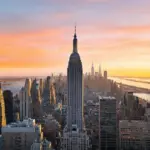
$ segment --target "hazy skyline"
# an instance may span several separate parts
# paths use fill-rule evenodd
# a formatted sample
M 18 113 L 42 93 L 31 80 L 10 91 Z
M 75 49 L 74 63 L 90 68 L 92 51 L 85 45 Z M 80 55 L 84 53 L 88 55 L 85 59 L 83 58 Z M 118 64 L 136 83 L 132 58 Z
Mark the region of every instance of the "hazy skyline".
M 84 72 L 90 71 L 90 69 L 93 61 L 98 72 L 98 65 L 101 64 L 103 69 L 108 69 L 108 75 L 146 77 L 150 77 L 150 8 L 150 0 L 70 0 L 62 0 L 64 1 L 56 0 L 15 0 L 11 1 L 5 0 L 0 1 L 0 69 L 1 67 L 0 75 L 45 75 L 50 74 L 53 72 L 61 72 L 66 73 L 66 69 L 68 64 L 69 56 L 72 51 L 72 42 L 74 31 L 74 24 L 77 23 L 78 50 L 82 59 L 84 70 Z

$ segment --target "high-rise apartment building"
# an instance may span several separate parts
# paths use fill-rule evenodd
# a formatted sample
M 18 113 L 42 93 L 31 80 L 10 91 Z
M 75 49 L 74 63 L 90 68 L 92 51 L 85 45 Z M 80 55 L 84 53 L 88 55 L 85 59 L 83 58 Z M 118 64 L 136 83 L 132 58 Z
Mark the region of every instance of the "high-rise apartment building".
M 107 71 L 105 69 L 104 74 L 104 79 L 107 79 Z
M 117 150 L 118 145 L 117 144 L 118 130 L 116 110 L 116 99 L 113 97 L 103 97 L 99 96 L 99 114 L 99 149 L 102 150 Z
M 6 125 L 6 121 L 5 110 L 5 106 L 3 94 L 1 84 L 0 82 L 0 129 L 4 126 Z
M 95 74 L 94 65 L 92 62 L 91 72 L 91 76 L 94 77 Z
M 40 93 L 41 97 L 43 94 L 44 87 L 44 83 L 43 79 L 40 79 L 39 85 Z
M 57 104 L 56 103 L 56 97 L 55 90 L 52 80 L 53 79 L 49 76 L 48 76 L 45 82 L 45 84 L 43 92 L 43 100 L 44 104 L 48 106 L 49 105 Z
M 32 115 L 34 119 L 39 119 L 43 116 L 42 103 L 41 105 L 42 102 L 40 92 L 39 86 L 36 82 L 36 86 L 35 86 L 31 89 L 33 90 L 33 94 L 34 100 L 32 98 Z
M 36 88 L 37 90 L 37 80 L 35 78 L 32 82 L 31 88 L 30 92 L 31 90 L 31 96 L 32 102 L 35 101 L 36 101 L 36 97 L 37 93 Z
M 21 90 L 19 93 L 20 107 L 20 119 L 23 120 L 23 119 L 32 117 L 32 105 L 31 92 L 30 94 L 31 88 L 31 81 L 30 79 L 26 79 L 25 84 L 25 85 Z
M 122 120 L 144 120 L 145 118 L 145 113 L 147 106 L 149 102 L 149 100 L 150 94 L 144 93 L 146 94 L 142 93 L 139 93 L 127 92 L 124 94 L 124 98 L 121 104 L 122 109 L 121 110 L 121 116 Z
M 13 116 L 13 93 L 9 90 L 5 90 L 3 93 L 5 104 L 5 108 L 6 122 L 8 124 L 12 122 L 13 122 L 14 117 Z
M 102 77 L 101 65 L 99 65 L 99 76 Z

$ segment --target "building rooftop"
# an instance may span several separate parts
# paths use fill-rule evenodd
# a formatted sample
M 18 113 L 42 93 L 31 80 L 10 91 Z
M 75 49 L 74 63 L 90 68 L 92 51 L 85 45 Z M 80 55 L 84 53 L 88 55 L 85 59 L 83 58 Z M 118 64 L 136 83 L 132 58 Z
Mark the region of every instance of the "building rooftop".
M 35 119 L 29 119 L 31 118 L 27 119 L 26 119 L 21 122 L 22 121 L 15 122 L 7 125 L 3 127 L 2 128 L 2 135 L 5 133 L 11 132 L 12 133 L 20 132 L 23 133 L 28 132 L 41 133 L 41 125 L 35 123 Z
M 116 100 L 116 98 L 111 96 L 99 96 L 101 95 L 98 96 L 99 100 Z
M 35 126 L 35 119 L 27 118 L 29 119 L 24 119 L 21 123 L 21 121 L 11 123 L 5 126 L 5 128 L 9 128 L 18 127 L 31 127 Z

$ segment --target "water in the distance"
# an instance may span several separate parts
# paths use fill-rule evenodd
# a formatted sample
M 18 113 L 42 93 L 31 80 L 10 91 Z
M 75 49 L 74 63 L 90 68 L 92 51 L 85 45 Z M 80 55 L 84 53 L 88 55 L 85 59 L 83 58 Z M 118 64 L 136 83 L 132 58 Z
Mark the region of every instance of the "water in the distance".
M 6 90 L 11 90 L 13 93 L 13 95 L 17 94 L 24 85 L 25 83 L 25 78 L 24 80 L 16 81 L 9 81 L 2 85 L 2 89 L 3 91 Z M 150 89 L 150 84 L 146 83 L 138 82 L 130 81 L 122 78 L 114 77 L 110 77 L 108 78 L 118 83 L 127 84 L 125 85 L 135 86 L 137 87 Z M 150 80 L 150 79 L 145 79 L 131 78 L 136 81 L 136 80 L 139 81 L 145 81 L 149 82 Z
M 118 83 L 126 84 L 126 85 L 138 87 L 143 88 L 150 89 L 150 84 L 146 83 L 139 82 L 131 81 L 121 78 L 115 77 L 110 77 L 108 78 Z M 133 79 L 133 78 L 132 77 L 132 79 Z M 148 80 L 148 79 L 147 78 L 147 80 Z
M 141 82 L 139 81 L 144 82 L 150 82 L 150 79 L 144 78 L 125 78 L 131 80 L 137 81 Z
M 17 79 L 13 81 L 10 81 L 2 82 L 2 88 L 3 92 L 5 90 L 10 90 L 13 94 L 14 95 L 18 94 L 22 87 L 24 87 L 25 83 L 25 79 L 17 80 Z M 45 78 L 43 77 L 38 77 L 36 78 L 37 80 L 38 83 L 40 78 Z
M 150 102 L 150 94 L 144 93 L 134 93 L 134 96 L 136 96 L 142 99 L 144 99 L 149 102 Z
M 20 80 L 22 81 L 10 81 L 5 83 L 7 84 L 2 84 L 2 88 L 3 92 L 5 90 L 10 90 L 13 94 L 13 95 L 17 94 L 24 85 L 25 84 L 25 80 Z

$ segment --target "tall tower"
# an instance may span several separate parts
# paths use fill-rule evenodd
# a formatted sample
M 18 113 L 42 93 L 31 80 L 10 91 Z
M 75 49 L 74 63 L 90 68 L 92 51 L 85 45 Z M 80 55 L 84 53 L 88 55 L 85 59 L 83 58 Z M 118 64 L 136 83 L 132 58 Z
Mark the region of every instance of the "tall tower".
M 31 94 L 31 79 L 29 79 L 27 78 L 25 82 L 24 90 L 25 88 L 24 93 L 24 97 L 25 95 L 24 99 L 25 97 L 24 102 L 24 113 L 25 111 L 24 116 L 25 117 L 31 118 L 32 117 L 31 110 L 32 103 Z
M 94 70 L 94 66 L 92 62 L 91 73 L 92 78 L 93 77 L 95 73 Z
M 75 27 L 75 32 L 73 42 L 73 51 L 71 55 L 70 55 L 67 72 L 68 89 L 68 93 L 67 120 L 67 124 L 65 128 L 64 128 L 62 141 L 61 142 L 61 150 L 88 150 L 89 146 L 89 137 L 88 137 L 83 125 L 83 108 L 84 104 L 83 99 L 83 73 L 82 64 L 78 51 L 77 46 L 77 42 L 76 29 Z
M 69 60 L 67 72 L 68 88 L 68 113 L 67 126 L 68 130 L 72 130 L 73 126 L 75 126 L 80 130 L 78 131 L 82 131 L 83 127 L 83 73 L 82 64 L 79 53 L 78 54 L 77 44 L 76 27 L 75 30 L 73 42 L 73 51 L 71 55 Z
M 24 87 L 20 90 L 19 94 L 20 106 L 20 119 L 22 120 L 26 118 L 30 118 L 32 117 L 31 110 L 32 105 L 31 92 L 31 79 L 26 78 L 28 79 L 25 80 L 25 84 Z
M 40 84 L 39 85 L 40 91 L 40 95 L 43 96 L 44 84 L 43 79 L 40 79 Z
M 100 64 L 99 67 L 99 76 L 102 77 L 101 66 Z
M 35 119 L 40 118 L 42 115 L 41 98 L 39 86 L 37 83 L 37 80 L 35 79 L 32 84 L 31 92 L 32 102 L 32 117 Z
M 5 111 L 6 119 L 6 123 L 9 124 L 14 121 L 13 118 L 14 118 L 13 115 L 13 93 L 9 90 L 5 90 L 3 93 L 4 100 L 5 106 Z
M 5 104 L 2 90 L 1 86 L 1 82 L 0 84 L 0 133 L 1 131 L 1 127 L 2 127 L 6 125 L 6 121 L 5 110 Z

